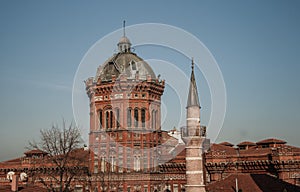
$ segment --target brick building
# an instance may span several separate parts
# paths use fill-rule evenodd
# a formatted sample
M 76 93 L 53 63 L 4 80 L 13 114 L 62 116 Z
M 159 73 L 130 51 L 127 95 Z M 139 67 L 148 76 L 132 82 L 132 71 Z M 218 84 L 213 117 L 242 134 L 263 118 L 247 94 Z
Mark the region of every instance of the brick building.
M 209 185 L 210 191 L 219 191 L 222 187 L 225 192 L 226 190 L 225 183 L 227 183 L 227 188 L 230 179 L 237 178 L 237 182 L 240 180 L 243 185 L 238 187 L 244 191 L 250 191 L 251 187 L 247 187 L 247 183 L 254 185 L 260 189 L 259 191 L 282 191 L 285 189 L 288 191 L 300 191 L 300 148 L 288 145 L 282 140 L 271 138 L 254 143 L 247 141 L 239 143 L 236 148 L 232 143 L 224 142 L 217 144 L 212 144 L 209 151 L 205 155 L 205 164 L 207 172 L 207 178 Z M 234 183 L 231 182 L 231 187 L 236 187 Z M 252 182 L 244 182 L 247 180 Z
M 131 192 L 135 191 L 144 192 L 172 191 L 177 192 L 186 191 L 190 192 L 199 191 L 235 191 L 239 189 L 243 191 L 299 191 L 300 177 L 300 148 L 287 145 L 285 141 L 274 139 L 269 139 L 257 142 L 241 142 L 235 146 L 227 142 L 210 145 L 206 135 L 206 127 L 200 125 L 200 106 L 193 66 L 193 61 L 187 105 L 186 126 L 179 131 L 175 129 L 167 131 L 161 129 L 161 97 L 164 91 L 165 81 L 156 76 L 150 65 L 131 50 L 131 43 L 124 33 L 118 44 L 118 52 L 98 67 L 95 77 L 89 78 L 85 81 L 87 95 L 89 99 L 90 117 L 89 150 L 79 149 L 77 154 L 85 157 L 81 165 L 74 166 L 70 165 L 70 169 L 83 170 L 71 181 L 70 190 L 75 191 L 116 191 Z M 48 157 L 46 152 L 33 150 L 26 152 L 22 157 L 0 163 L 0 191 L 11 190 L 8 186 L 10 182 L 8 176 L 12 171 L 16 175 L 26 174 L 27 179 L 19 179 L 20 186 L 23 191 L 36 187 L 42 186 L 34 174 L 42 175 L 46 172 L 57 174 L 55 166 L 43 163 Z
M 168 152 L 173 149 L 178 141 L 166 132 L 161 130 L 161 97 L 164 91 L 164 80 L 161 80 L 156 76 L 148 63 L 131 51 L 131 44 L 128 38 L 124 35 L 118 43 L 118 53 L 113 55 L 99 67 L 95 76 L 86 80 L 86 89 L 90 102 L 90 124 L 89 147 L 92 152 L 91 157 L 90 170 L 93 176 L 93 180 L 96 185 L 92 187 L 97 190 L 124 191 L 151 191 L 160 190 L 167 187 L 170 182 L 176 186 L 177 190 L 181 190 L 185 182 L 185 175 L 176 175 L 176 179 L 173 180 L 172 175 L 161 174 L 159 165 L 166 161 L 173 158 L 175 154 L 171 155 Z

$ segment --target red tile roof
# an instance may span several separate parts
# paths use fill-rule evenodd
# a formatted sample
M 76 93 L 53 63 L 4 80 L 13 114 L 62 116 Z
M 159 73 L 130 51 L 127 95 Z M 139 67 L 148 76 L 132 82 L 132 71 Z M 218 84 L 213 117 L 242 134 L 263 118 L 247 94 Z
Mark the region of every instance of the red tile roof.
M 27 155 L 30 154 L 47 154 L 47 153 L 41 150 L 35 149 L 27 151 L 23 154 Z
M 247 141 L 243 141 L 245 142 L 242 142 L 236 145 L 239 146 L 253 146 L 257 145 L 253 142 Z
M 300 152 L 300 148 L 298 147 L 287 145 L 282 146 L 284 147 L 278 147 L 282 149 L 283 148 L 288 148 L 292 149 L 293 152 Z
M 269 138 L 269 139 L 262 140 L 256 143 L 257 144 L 274 144 L 272 143 L 280 144 L 284 144 L 288 143 L 285 141 L 273 138 Z
M 269 154 L 273 151 L 272 150 L 271 148 L 248 148 L 250 149 L 243 150 L 239 150 L 239 154 L 242 156 L 262 156 L 262 155 L 264 156 Z
M 19 186 L 18 191 L 21 192 L 46 192 L 48 191 L 44 188 L 43 188 L 36 186 Z M 11 192 L 11 186 L 9 185 L 5 185 L 7 186 L 0 186 L 0 192 Z
M 300 191 L 300 187 L 291 184 L 283 181 L 272 176 L 265 174 L 245 174 L 242 173 L 238 174 L 232 174 L 222 180 L 213 182 L 207 185 L 207 191 L 212 192 L 231 192 L 235 191 L 236 187 L 236 179 L 237 177 L 238 184 L 238 188 L 242 190 L 244 192 L 281 192 L 285 189 L 288 191 L 298 192 Z
M 5 161 L 1 162 L 0 163 L 1 164 L 8 164 L 17 163 L 21 163 L 22 158 L 20 157 L 21 158 L 17 158 Z
M 212 144 L 208 153 L 208 154 L 213 151 L 221 151 L 226 152 L 226 155 L 236 155 L 237 153 L 236 154 L 236 149 L 232 147 L 227 146 L 219 144 Z
M 229 146 L 230 147 L 235 146 L 231 143 L 227 142 L 222 142 L 218 144 L 220 145 Z

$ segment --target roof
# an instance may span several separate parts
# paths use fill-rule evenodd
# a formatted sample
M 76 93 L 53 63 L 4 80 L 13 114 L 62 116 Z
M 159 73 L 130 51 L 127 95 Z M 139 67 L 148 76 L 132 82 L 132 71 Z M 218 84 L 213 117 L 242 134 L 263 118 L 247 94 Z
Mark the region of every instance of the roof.
M 273 138 L 269 138 L 269 139 L 262 140 L 256 143 L 256 144 L 260 145 L 258 144 L 275 144 L 273 143 L 280 144 L 284 144 L 288 143 L 285 141 Z
M 218 144 L 220 145 L 229 146 L 230 147 L 235 146 L 231 143 L 227 142 L 222 142 Z
M 31 154 L 47 154 L 47 153 L 41 150 L 37 149 L 33 149 L 33 150 L 26 151 L 24 154 L 26 155 Z
M 249 156 L 263 156 L 267 157 L 269 153 L 270 154 L 272 153 L 272 149 L 270 148 L 250 148 L 246 150 L 240 150 L 239 152 L 240 156 L 246 156 L 244 157 Z
M 156 78 L 155 74 L 149 64 L 141 58 L 131 51 L 131 44 L 129 39 L 125 35 L 125 27 L 124 29 L 124 34 L 120 39 L 118 45 L 119 49 L 118 53 L 112 56 L 101 65 L 98 68 L 95 79 L 96 81 L 100 80 L 105 82 L 107 81 L 109 82 L 113 80 L 113 75 L 115 79 L 119 78 L 121 74 L 125 75 L 129 79 L 136 79 L 136 75 L 138 75 L 139 79 L 143 80 L 147 80 L 148 75 L 153 79 L 157 79 Z
M 22 161 L 22 157 L 20 157 L 18 158 L 12 159 L 1 162 L 0 163 L 1 164 L 11 164 L 20 163 Z
M 24 163 L 23 160 L 27 158 L 22 157 L 18 157 L 20 158 L 17 158 L 1 162 L 0 163 L 0 170 L 3 169 L 7 169 L 11 170 L 22 169 L 29 166 L 27 162 Z M 76 159 L 80 159 L 81 160 L 83 165 L 82 166 L 84 166 L 84 164 L 88 162 L 89 155 L 90 151 L 83 148 L 77 148 L 79 149 L 74 149 L 70 154 L 70 155 L 72 158 L 76 157 Z M 36 163 L 38 163 L 40 159 L 36 159 Z M 48 164 L 47 166 L 53 166 L 52 164 Z M 30 150 L 29 152 L 25 152 L 31 154 L 32 154 Z M 50 156 L 47 158 L 51 158 Z M 48 159 L 49 161 L 52 159 Z M 45 153 L 44 151 L 43 153 Z
M 245 142 L 242 142 L 236 145 L 239 146 L 253 146 L 257 145 L 253 142 L 247 141 L 243 141 Z
M 192 69 L 190 81 L 189 93 L 188 96 L 187 107 L 193 106 L 197 106 L 200 107 L 199 99 L 197 89 L 197 87 L 194 74 L 194 63 L 192 59 Z
M 238 174 L 232 174 L 222 180 L 213 182 L 209 184 L 208 183 L 207 190 L 210 192 L 220 192 L 218 191 L 226 192 L 230 192 L 235 191 L 236 187 L 236 179 L 237 177 L 238 188 L 242 190 L 244 192 L 281 192 L 285 189 L 288 191 L 298 192 L 300 191 L 300 187 L 291 184 L 283 181 L 272 176 L 265 174 L 245 174 L 242 173 Z
M 129 39 L 125 36 L 122 36 L 120 39 L 118 44 L 124 43 L 131 44 Z
M 115 77 L 117 80 L 121 74 L 124 74 L 127 78 L 128 79 L 136 79 L 135 75 L 137 74 L 139 75 L 139 79 L 144 80 L 146 80 L 148 75 L 150 75 L 152 79 L 156 78 L 155 74 L 149 64 L 146 62 L 141 58 L 134 53 L 129 51 L 127 52 L 120 52 L 116 54 L 115 54 L 106 61 L 100 66 L 98 68 L 96 75 L 96 80 L 97 82 L 100 77 L 101 81 L 112 81 L 112 76 L 116 76 Z
M 230 146 L 226 146 L 221 144 L 215 144 L 215 143 L 211 145 L 209 150 L 207 154 L 208 155 L 212 154 L 212 152 L 221 152 L 221 154 L 228 155 L 237 155 L 236 149 Z
M 234 157 L 232 156 L 246 157 L 250 157 L 248 156 L 254 157 L 254 156 L 258 157 L 262 157 L 264 158 L 269 156 L 267 155 L 272 153 L 272 148 L 263 148 L 249 147 L 248 149 L 242 150 L 237 150 L 237 148 L 236 148 L 222 144 L 214 144 L 216 143 L 212 144 L 208 152 L 206 155 L 207 158 L 212 158 L 213 161 L 214 159 L 219 158 L 215 156 L 225 157 L 223 156 L 227 156 Z M 295 148 L 295 152 L 297 149 L 298 148 Z M 206 160 L 209 162 L 211 162 L 207 160 L 209 159 Z
M 48 191 L 44 188 L 43 188 L 36 186 L 27 186 L 23 185 L 25 186 L 19 186 L 18 191 L 21 192 L 32 192 L 36 191 L 41 192 L 46 192 Z M 0 192 L 11 192 L 11 187 L 10 185 L 6 185 L 4 186 L 0 186 Z

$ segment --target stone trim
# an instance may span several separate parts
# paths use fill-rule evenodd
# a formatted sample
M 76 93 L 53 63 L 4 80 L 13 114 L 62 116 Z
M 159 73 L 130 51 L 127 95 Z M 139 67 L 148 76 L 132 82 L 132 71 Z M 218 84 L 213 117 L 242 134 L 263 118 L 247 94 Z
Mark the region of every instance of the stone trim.
M 199 171 L 186 171 L 186 174 L 202 174 L 204 172 L 201 170 Z
M 202 157 L 186 157 L 186 160 L 202 160 Z

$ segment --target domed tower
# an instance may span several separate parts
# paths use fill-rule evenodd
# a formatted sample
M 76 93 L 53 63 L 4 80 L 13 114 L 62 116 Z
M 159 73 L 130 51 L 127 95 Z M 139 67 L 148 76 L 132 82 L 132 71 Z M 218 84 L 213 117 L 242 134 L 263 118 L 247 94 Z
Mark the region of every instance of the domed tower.
M 186 192 L 205 192 L 205 175 L 203 154 L 204 148 L 204 144 L 206 141 L 206 127 L 200 125 L 200 105 L 199 100 L 195 78 L 194 71 L 194 63 L 192 59 L 192 70 L 190 80 L 190 85 L 189 89 L 187 105 L 186 110 L 186 127 L 182 129 L 182 138 L 185 143 L 186 155 L 186 181 L 187 179 L 186 188 Z
M 157 163 L 157 156 L 155 150 L 148 150 L 160 145 L 161 129 L 161 97 L 164 91 L 164 81 L 158 79 L 148 63 L 131 51 L 131 43 L 124 33 L 118 44 L 118 53 L 115 54 L 102 64 L 98 69 L 95 77 L 86 80 L 86 89 L 90 102 L 90 122 L 89 147 L 93 152 L 91 158 L 91 169 L 98 183 L 96 187 L 99 191 L 107 190 L 114 191 L 127 191 L 133 188 L 138 181 L 127 180 L 125 176 L 130 174 L 149 173 L 155 170 Z M 150 191 L 150 181 L 142 181 L 141 179 L 140 184 L 143 188 L 149 186 L 148 191 Z M 122 181 L 115 179 L 122 175 Z M 137 178 L 143 178 L 138 176 Z

